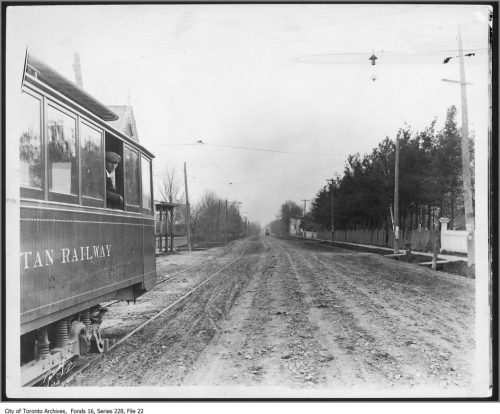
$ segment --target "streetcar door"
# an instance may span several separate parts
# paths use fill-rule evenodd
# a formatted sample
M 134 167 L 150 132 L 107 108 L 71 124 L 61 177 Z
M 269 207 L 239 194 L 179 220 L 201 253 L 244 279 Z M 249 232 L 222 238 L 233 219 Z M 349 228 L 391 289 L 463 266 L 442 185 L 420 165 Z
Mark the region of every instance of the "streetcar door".
M 156 278 L 155 232 L 155 224 L 153 204 L 153 197 L 151 160 L 141 154 L 141 174 L 142 178 L 141 182 L 142 192 L 143 233 L 143 250 L 144 272 L 144 288 L 149 289 L 154 285 Z

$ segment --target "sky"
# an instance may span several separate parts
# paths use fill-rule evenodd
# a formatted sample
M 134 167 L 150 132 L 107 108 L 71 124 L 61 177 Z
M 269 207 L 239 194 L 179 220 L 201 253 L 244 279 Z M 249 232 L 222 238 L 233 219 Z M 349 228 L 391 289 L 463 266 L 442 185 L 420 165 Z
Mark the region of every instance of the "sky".
M 309 209 L 311 201 L 329 178 L 342 173 L 348 154 L 367 154 L 387 136 L 394 139 L 399 128 L 406 125 L 419 132 L 437 118 L 437 129 L 443 127 L 447 108 L 454 104 L 458 110 L 457 122 L 461 125 L 461 98 L 459 85 L 441 79 L 459 80 L 457 29 L 460 23 L 465 53 L 476 53 L 465 61 L 465 79 L 472 84 L 467 89 L 469 128 L 474 131 L 476 140 L 486 141 L 488 129 L 488 28 L 489 10 L 487 6 L 451 5 L 229 4 L 170 5 L 23 6 L 9 8 L 7 16 L 7 51 L 19 51 L 8 56 L 23 56 L 25 48 L 73 81 L 73 53 L 79 52 L 84 89 L 106 105 L 132 104 L 136 119 L 140 143 L 154 153 L 154 178 L 158 181 L 166 167 L 174 168 L 182 184 L 184 161 L 187 166 L 190 203 L 195 204 L 207 190 L 221 198 L 240 202 L 241 214 L 263 226 L 275 219 L 284 201 L 291 200 Z M 378 58 L 374 67 L 368 58 L 374 53 Z M 453 57 L 448 64 L 442 64 L 445 57 Z

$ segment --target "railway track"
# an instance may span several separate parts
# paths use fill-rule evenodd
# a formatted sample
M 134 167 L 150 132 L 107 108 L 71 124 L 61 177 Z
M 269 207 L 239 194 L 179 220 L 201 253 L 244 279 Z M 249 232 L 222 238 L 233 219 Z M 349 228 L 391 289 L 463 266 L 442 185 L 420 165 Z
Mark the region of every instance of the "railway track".
M 37 383 L 31 385 L 40 386 L 64 386 L 67 384 L 79 374 L 95 363 L 101 358 L 103 354 L 96 354 L 85 357 L 85 360 L 80 359 L 81 363 L 70 360 L 63 366 L 58 367 L 46 375 L 42 380 Z M 145 321 L 111 345 L 106 347 L 105 352 L 110 352 L 124 343 L 131 337 L 159 317 L 167 312 L 190 296 L 216 276 L 242 259 L 246 251 L 245 245 L 238 257 L 211 274 L 186 293 Z M 189 267 L 156 282 L 153 288 L 163 283 L 189 271 L 206 265 L 206 262 Z M 224 255 L 230 249 L 228 248 L 211 260 L 214 260 Z M 107 303 L 103 306 L 108 308 L 120 301 L 115 301 Z
M 204 265 L 206 263 L 201 263 L 189 267 L 180 271 L 176 273 L 163 278 L 156 282 L 153 286 L 153 288 L 163 283 L 191 270 L 198 268 Z M 218 255 L 211 260 L 217 260 L 215 259 L 219 258 L 225 254 L 231 247 L 232 243 L 227 246 L 225 246 L 223 251 Z M 119 300 L 116 300 L 105 303 L 100 307 L 107 308 L 108 308 L 117 303 L 122 302 Z

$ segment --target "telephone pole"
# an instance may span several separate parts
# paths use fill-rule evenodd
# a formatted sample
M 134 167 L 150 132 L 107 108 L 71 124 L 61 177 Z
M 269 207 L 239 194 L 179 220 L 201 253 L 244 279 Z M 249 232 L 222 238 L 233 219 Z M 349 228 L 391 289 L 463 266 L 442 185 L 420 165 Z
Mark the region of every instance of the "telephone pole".
M 467 248 L 468 266 L 472 266 L 475 262 L 474 241 L 475 222 L 472 201 L 472 190 L 470 164 L 469 141 L 467 100 L 466 89 L 466 85 L 470 84 L 465 81 L 465 75 L 464 60 L 461 31 L 459 26 L 458 31 L 458 54 L 460 77 L 460 81 L 446 79 L 442 79 L 442 81 L 453 83 L 459 83 L 461 87 L 462 126 L 461 131 L 462 174 L 463 178 L 463 191 L 466 229 L 467 233 Z
M 225 233 L 224 237 L 225 239 L 225 244 L 229 243 L 228 242 L 228 236 L 227 232 L 228 222 L 228 202 L 226 198 L 225 203 Z
M 186 209 L 185 218 L 187 239 L 188 251 L 192 251 L 191 244 L 190 223 L 190 209 L 188 197 L 187 175 L 186 168 L 186 164 L 184 161 L 184 169 L 185 187 Z
M 301 201 L 305 202 L 304 203 L 304 208 L 303 215 L 305 218 L 306 212 L 306 203 L 311 200 L 308 200 L 302 199 Z
M 334 200 L 333 187 L 334 179 L 327 179 L 326 181 L 330 183 L 331 201 L 331 226 L 332 242 L 334 242 Z
M 461 133 L 462 165 L 463 181 L 464 201 L 465 217 L 467 236 L 468 266 L 474 265 L 474 226 L 475 228 L 472 200 L 472 190 L 470 164 L 469 144 L 468 121 L 467 101 L 464 62 L 461 31 L 459 27 L 458 32 L 459 64 L 460 70 L 461 99 L 462 103 L 462 126 Z
M 399 255 L 399 151 L 399 132 L 396 136 L 396 143 L 395 166 L 395 178 L 394 201 L 394 253 Z
M 168 218 L 169 215 L 170 219 L 169 223 L 170 225 L 170 249 L 169 251 L 171 254 L 174 253 L 174 208 L 170 208 L 170 213 L 166 212 Z M 169 202 L 173 204 L 173 200 L 172 195 L 169 195 Z M 168 243 L 165 244 L 168 246 Z

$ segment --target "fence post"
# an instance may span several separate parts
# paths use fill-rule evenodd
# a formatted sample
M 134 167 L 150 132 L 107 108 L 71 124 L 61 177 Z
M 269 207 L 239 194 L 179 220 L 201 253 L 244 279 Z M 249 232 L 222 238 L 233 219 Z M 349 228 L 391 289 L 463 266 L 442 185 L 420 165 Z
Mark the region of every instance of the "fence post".
M 160 208 L 159 215 L 159 229 L 158 234 L 159 232 L 159 252 L 162 252 L 162 212 Z
M 450 222 L 450 219 L 445 217 L 441 217 L 439 220 L 439 221 L 441 224 L 441 232 L 440 237 L 441 235 L 441 241 L 440 246 L 441 248 L 443 244 L 442 240 L 443 241 L 445 233 L 447 230 L 448 223 Z M 440 250 L 441 252 L 441 249 Z
M 440 243 L 439 242 L 439 232 L 436 230 L 431 230 L 432 234 L 431 232 L 433 250 L 432 269 L 436 271 L 437 265 L 437 261 Z
M 411 256 L 412 252 L 412 244 L 411 240 L 412 236 L 412 230 L 406 230 L 405 239 L 405 246 L 406 254 L 407 256 Z

